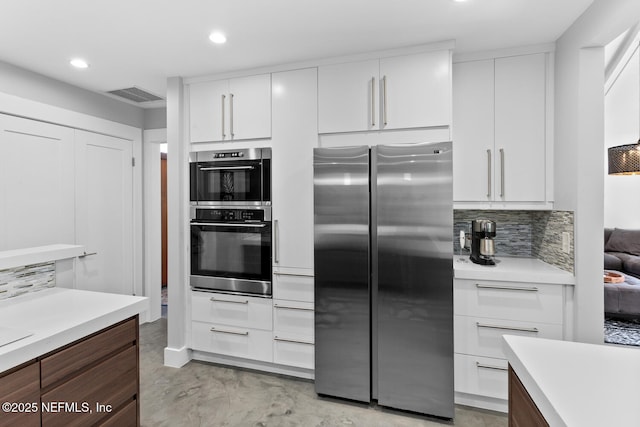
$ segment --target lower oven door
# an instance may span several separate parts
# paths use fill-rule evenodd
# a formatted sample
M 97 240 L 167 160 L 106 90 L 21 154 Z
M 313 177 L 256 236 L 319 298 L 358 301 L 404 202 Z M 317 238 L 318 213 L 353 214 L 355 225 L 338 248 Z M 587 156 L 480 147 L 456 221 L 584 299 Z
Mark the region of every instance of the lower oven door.
M 240 293 L 264 296 L 271 296 L 272 292 L 271 227 L 271 222 L 231 223 L 223 223 L 205 222 L 194 220 L 191 224 L 191 268 L 190 285 L 194 288 Z

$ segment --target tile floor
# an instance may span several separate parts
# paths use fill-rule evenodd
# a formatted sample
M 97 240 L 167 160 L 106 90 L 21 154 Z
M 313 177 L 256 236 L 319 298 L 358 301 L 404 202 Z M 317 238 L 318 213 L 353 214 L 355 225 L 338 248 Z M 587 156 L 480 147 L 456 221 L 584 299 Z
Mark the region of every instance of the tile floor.
M 166 344 L 166 318 L 155 322 L 142 325 L 140 333 L 141 383 L 141 424 L 146 427 L 165 426 L 226 426 L 231 427 L 312 426 L 331 427 L 338 426 L 395 427 L 428 426 L 506 427 L 508 418 L 503 414 L 460 406 L 456 407 L 454 422 L 446 421 L 365 405 L 344 402 L 336 399 L 320 398 L 314 392 L 313 383 L 309 381 L 239 369 L 233 369 L 207 363 L 191 362 L 179 369 L 163 367 L 163 350 Z

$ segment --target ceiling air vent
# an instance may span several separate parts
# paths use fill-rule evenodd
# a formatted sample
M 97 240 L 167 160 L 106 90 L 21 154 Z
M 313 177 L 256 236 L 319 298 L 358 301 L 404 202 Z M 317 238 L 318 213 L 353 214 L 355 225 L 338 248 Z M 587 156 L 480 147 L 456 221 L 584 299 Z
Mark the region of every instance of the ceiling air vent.
M 117 90 L 109 91 L 107 93 L 138 103 L 164 100 L 164 99 L 137 87 L 131 87 L 129 88 L 121 89 Z

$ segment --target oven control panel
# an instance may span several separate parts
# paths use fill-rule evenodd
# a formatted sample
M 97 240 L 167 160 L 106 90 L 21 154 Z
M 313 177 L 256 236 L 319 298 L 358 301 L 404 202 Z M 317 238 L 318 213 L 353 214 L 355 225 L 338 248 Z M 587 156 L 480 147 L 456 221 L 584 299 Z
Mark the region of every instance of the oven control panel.
M 264 221 L 265 217 L 265 213 L 264 210 L 254 209 L 196 209 L 195 219 L 207 221 L 228 222 L 251 221 Z

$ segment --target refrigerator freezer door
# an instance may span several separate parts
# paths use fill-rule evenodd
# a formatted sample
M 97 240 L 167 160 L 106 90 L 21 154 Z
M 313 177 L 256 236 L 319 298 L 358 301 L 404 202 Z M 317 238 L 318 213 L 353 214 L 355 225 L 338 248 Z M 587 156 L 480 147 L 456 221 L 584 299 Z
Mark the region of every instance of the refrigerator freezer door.
M 370 397 L 369 236 L 369 149 L 365 146 L 345 148 L 318 148 L 314 150 L 314 257 L 315 291 L 315 387 L 317 393 L 360 401 L 369 402 Z
M 452 198 L 452 146 L 449 142 L 434 144 L 379 146 L 375 147 L 376 193 L 375 207 L 377 220 L 376 234 L 377 266 L 374 271 L 374 286 L 377 281 L 376 301 L 377 319 L 372 328 L 377 329 L 377 382 L 378 404 L 448 418 L 454 417 L 453 330 L 453 248 L 452 237 L 453 221 Z

